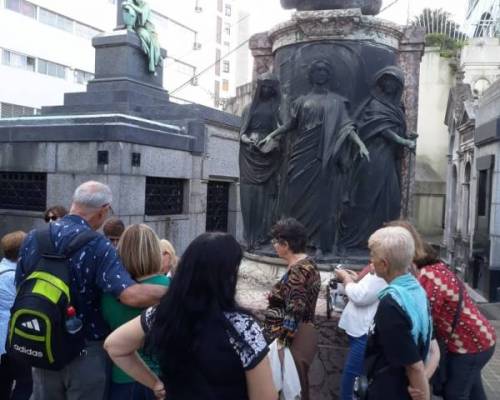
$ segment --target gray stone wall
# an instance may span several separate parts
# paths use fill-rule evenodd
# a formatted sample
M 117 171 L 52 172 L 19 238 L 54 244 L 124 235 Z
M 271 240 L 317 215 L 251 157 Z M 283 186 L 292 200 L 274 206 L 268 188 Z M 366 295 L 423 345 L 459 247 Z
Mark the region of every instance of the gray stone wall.
M 238 183 L 239 174 L 238 161 L 238 132 L 232 129 L 207 124 L 206 133 L 205 152 L 201 154 L 172 149 L 122 142 L 69 142 L 49 143 L 45 142 L 17 143 L 0 143 L 0 171 L 35 172 L 47 172 L 47 206 L 59 204 L 69 208 L 74 189 L 81 183 L 91 179 L 100 181 L 109 185 L 113 193 L 113 207 L 115 214 L 124 220 L 125 224 L 146 223 L 154 229 L 160 237 L 165 237 L 172 241 L 178 252 L 182 253 L 192 239 L 205 230 L 207 205 L 207 183 L 212 180 L 230 182 L 230 197 L 229 201 L 228 230 L 240 239 L 242 235 Z M 146 180 L 147 176 L 185 179 L 184 212 L 179 215 L 151 216 L 145 215 L 145 196 Z M 0 210 L 0 236 L 10 231 L 20 229 L 28 231 L 35 227 L 43 225 L 42 212 L 31 212 L 12 210 Z M 97 152 L 103 150 L 109 151 L 109 165 L 97 165 Z M 131 163 L 132 152 L 141 154 L 141 166 L 133 167 Z

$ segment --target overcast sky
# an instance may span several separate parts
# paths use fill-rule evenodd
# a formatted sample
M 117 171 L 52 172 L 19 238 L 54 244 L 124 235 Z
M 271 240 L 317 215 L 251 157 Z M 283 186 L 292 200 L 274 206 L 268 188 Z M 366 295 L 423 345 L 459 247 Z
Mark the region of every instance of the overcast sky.
M 410 19 L 417 14 L 424 8 L 441 8 L 451 13 L 455 21 L 461 24 L 463 23 L 466 7 L 467 0 L 399 0 L 379 15 L 382 18 L 396 22 L 404 25 L 410 15 Z M 292 12 L 281 9 L 280 0 L 240 0 L 241 7 L 251 13 L 251 32 L 254 33 L 267 30 L 279 22 L 286 21 Z M 390 5 L 395 0 L 383 0 L 383 7 Z

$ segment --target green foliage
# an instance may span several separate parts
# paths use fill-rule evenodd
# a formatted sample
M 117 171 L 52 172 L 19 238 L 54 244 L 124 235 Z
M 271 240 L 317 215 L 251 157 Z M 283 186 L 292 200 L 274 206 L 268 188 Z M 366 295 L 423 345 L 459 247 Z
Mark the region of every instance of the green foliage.
M 425 40 L 426 46 L 433 47 L 439 47 L 441 56 L 447 58 L 455 57 L 465 44 L 465 41 L 454 39 L 445 34 L 441 33 L 430 33 L 425 36 Z
M 412 25 L 421 27 L 425 30 L 426 36 L 426 46 L 440 48 L 440 53 L 442 57 L 451 58 L 456 56 L 465 43 L 466 35 L 460 29 L 460 25 L 453 21 L 450 14 L 442 9 L 433 9 L 425 8 L 420 15 L 416 16 L 412 22 Z

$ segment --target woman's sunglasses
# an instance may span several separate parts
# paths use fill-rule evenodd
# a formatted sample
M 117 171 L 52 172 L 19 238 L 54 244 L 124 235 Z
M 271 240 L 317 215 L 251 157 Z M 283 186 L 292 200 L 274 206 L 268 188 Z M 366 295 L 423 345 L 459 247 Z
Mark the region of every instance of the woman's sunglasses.
M 51 221 L 55 221 L 59 218 L 55 215 L 51 215 L 49 216 L 45 216 L 45 218 L 44 219 L 46 223 L 50 222 Z

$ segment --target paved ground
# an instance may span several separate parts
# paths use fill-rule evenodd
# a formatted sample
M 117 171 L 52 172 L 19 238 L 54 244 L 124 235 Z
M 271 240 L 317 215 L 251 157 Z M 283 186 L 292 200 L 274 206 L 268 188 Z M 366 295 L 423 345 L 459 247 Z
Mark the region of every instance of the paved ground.
M 483 370 L 483 378 L 485 389 L 487 393 L 489 400 L 496 400 L 500 399 L 500 349 L 497 345 L 496 351 L 492 358 L 488 364 Z M 495 326 L 497 334 L 497 338 L 500 338 L 500 320 L 496 320 L 491 323 Z

